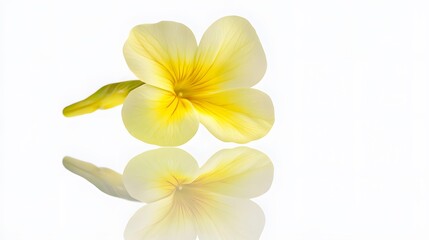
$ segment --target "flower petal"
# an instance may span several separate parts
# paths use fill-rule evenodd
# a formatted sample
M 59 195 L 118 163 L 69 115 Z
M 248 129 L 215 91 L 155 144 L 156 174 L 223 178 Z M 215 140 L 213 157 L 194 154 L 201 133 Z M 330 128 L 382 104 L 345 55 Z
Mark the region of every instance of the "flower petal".
M 193 185 L 205 190 L 221 194 L 235 197 L 250 198 L 258 196 L 264 193 L 270 188 L 273 178 L 273 173 L 274 169 L 271 160 L 263 153 L 254 149 L 242 147 L 231 149 L 225 149 L 218 152 L 209 159 L 202 167 L 198 178 L 194 180 Z
M 112 196 L 121 198 L 133 201 L 138 201 L 129 195 L 123 184 L 122 175 L 110 169 L 106 168 L 100 168 L 90 163 L 86 162 L 70 157 L 64 157 L 63 161 L 63 165 L 70 171 L 86 179 L 100 190 L 105 193 Z
M 265 223 L 265 218 L 262 209 L 255 203 L 247 199 L 239 199 L 211 193 L 204 191 L 190 189 L 185 195 L 171 195 L 166 198 L 160 200 L 149 204 L 140 209 L 129 221 L 125 231 L 125 240 L 150 240 L 155 239 L 170 240 L 181 239 L 179 240 L 195 239 L 197 234 L 200 240 L 246 240 L 259 239 Z
M 173 196 L 169 196 L 169 197 L 153 203 L 144 206 L 134 214 L 134 215 L 128 222 L 124 235 L 124 240 L 174 240 L 178 239 L 183 240 L 195 240 L 197 235 L 192 216 L 187 211 L 183 211 L 180 207 L 174 204 Z
M 261 208 L 255 203 L 247 199 L 234 198 L 220 195 L 216 195 L 216 197 L 211 197 L 212 200 L 205 202 L 205 204 L 199 206 L 195 219 L 197 227 L 198 236 L 200 240 L 216 240 L 220 239 L 225 240 L 258 240 L 263 230 L 265 222 L 264 214 Z
M 123 121 L 130 134 L 139 139 L 147 143 L 163 146 L 175 146 L 180 145 L 186 142 L 194 136 L 197 130 L 199 125 L 196 113 L 192 105 L 188 100 L 177 97 L 169 92 L 146 84 L 131 92 L 123 104 L 122 115 Z
M 197 53 L 197 63 L 196 72 L 199 74 L 194 78 L 199 79 L 198 85 L 205 85 L 210 88 L 224 89 L 244 87 L 251 87 L 261 80 L 266 70 L 266 57 L 259 39 L 253 27 L 246 19 L 236 16 L 229 16 L 220 19 L 211 25 L 202 37 Z
M 152 202 L 168 196 L 174 192 L 178 184 L 185 184 L 191 181 L 195 178 L 199 168 L 197 163 L 193 157 L 183 150 L 175 148 L 162 148 L 145 152 L 133 158 L 127 165 L 123 173 L 124 185 L 131 196 L 143 202 Z
M 139 25 L 133 28 L 124 46 L 124 56 L 129 67 L 134 74 L 146 83 L 166 90 L 173 90 L 172 85 L 177 79 L 183 77 L 183 74 L 191 72 L 193 60 L 195 56 L 197 45 L 195 38 L 191 30 L 184 25 L 176 22 L 163 21 L 155 24 L 147 24 Z
M 109 84 L 104 86 L 88 97 L 83 100 L 70 105 L 63 109 L 63 115 L 67 117 L 71 117 L 90 113 L 95 111 L 98 109 L 107 109 L 112 108 L 123 103 L 129 92 L 145 83 L 139 80 L 130 80 L 132 81 L 127 81 Z
M 192 101 L 199 114 L 200 120 L 209 131 L 219 139 L 226 142 L 246 143 L 260 138 L 266 135 L 271 128 L 274 122 L 274 111 L 272 102 L 268 95 L 258 90 L 247 88 L 235 89 L 204 96 L 198 98 Z

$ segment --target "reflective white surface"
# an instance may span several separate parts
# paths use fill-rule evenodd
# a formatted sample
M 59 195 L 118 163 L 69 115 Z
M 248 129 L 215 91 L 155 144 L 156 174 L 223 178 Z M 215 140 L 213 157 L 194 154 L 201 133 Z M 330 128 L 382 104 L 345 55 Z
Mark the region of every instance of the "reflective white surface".
M 129 159 L 142 151 L 158 148 L 139 141 L 130 136 L 123 125 L 119 108 L 74 118 L 64 118 L 61 113 L 63 107 L 87 96 L 105 84 L 135 78 L 127 66 L 122 55 L 122 46 L 131 28 L 137 24 L 171 20 L 183 23 L 192 29 L 198 38 L 211 23 L 222 16 L 234 14 L 247 18 L 257 31 L 267 56 L 268 68 L 266 75 L 256 87 L 270 95 L 275 105 L 276 119 L 274 127 L 266 137 L 247 145 L 265 152 L 275 164 L 274 182 L 269 192 L 254 200 L 264 209 L 267 222 L 261 239 L 315 240 L 356 240 L 403 239 L 424 240 L 429 238 L 429 53 L 429 4 L 425 1 L 384 1 L 380 0 L 346 1 L 225 1 L 142 1 L 55 1 L 51 0 L 29 1 L 2 1 L 0 6 L 0 239 L 96 239 L 121 240 L 127 221 L 141 205 L 107 196 L 66 170 L 61 163 L 63 157 L 68 155 L 122 172 Z M 220 149 L 234 147 L 238 144 L 220 142 L 201 126 L 195 137 L 182 147 L 202 162 Z

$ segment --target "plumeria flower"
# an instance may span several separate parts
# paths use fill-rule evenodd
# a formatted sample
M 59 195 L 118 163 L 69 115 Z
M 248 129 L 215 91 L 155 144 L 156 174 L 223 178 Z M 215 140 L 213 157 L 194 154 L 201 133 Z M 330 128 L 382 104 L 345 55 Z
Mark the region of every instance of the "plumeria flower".
M 125 59 L 130 69 L 144 84 L 140 86 L 133 86 L 121 92 L 128 94 L 123 103 L 122 116 L 125 126 L 131 135 L 147 143 L 165 146 L 177 146 L 185 143 L 193 137 L 197 131 L 200 122 L 217 138 L 226 142 L 246 143 L 261 138 L 268 133 L 274 122 L 274 111 L 272 101 L 268 95 L 251 87 L 261 80 L 266 70 L 266 57 L 259 39 L 254 29 L 246 19 L 236 16 L 228 16 L 218 20 L 209 27 L 198 44 L 191 30 L 184 25 L 176 22 L 164 21 L 154 24 L 143 24 L 133 28 L 123 48 Z M 108 104 L 110 95 L 105 98 L 98 98 L 88 104 L 81 102 L 64 110 L 64 115 L 71 116 L 93 111 L 97 108 L 107 108 L 121 104 L 116 97 L 114 104 Z M 85 111 L 85 107 L 91 110 Z
M 140 201 L 147 204 L 137 211 L 129 221 L 124 234 L 126 240 L 171 240 L 175 239 L 186 240 L 195 240 L 197 236 L 201 240 L 246 240 L 259 239 L 263 229 L 265 221 L 263 212 L 260 207 L 249 199 L 265 193 L 270 187 L 273 177 L 273 164 L 266 155 L 256 150 L 245 147 L 238 148 L 221 150 L 214 155 L 200 168 L 192 156 L 180 149 L 172 148 L 163 148 L 146 152 L 139 155 L 130 160 L 124 171 L 123 176 L 109 169 L 103 168 L 98 168 L 91 164 L 68 157 L 64 157 L 64 165 L 71 171 L 85 178 L 107 194 L 127 199 Z

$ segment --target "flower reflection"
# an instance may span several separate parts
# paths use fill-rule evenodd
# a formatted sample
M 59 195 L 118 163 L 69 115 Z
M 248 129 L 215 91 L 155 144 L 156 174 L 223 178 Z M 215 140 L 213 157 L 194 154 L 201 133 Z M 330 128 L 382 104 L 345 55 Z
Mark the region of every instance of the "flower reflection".
M 131 200 L 135 200 L 148 203 L 139 210 L 134 215 L 129 221 L 124 234 L 126 240 L 161 239 L 169 239 L 194 240 L 198 236 L 199 240 L 214 239 L 259 239 L 263 229 L 265 220 L 264 215 L 260 207 L 249 199 L 265 193 L 270 187 L 273 177 L 273 164 L 265 154 L 245 146 L 232 149 L 225 149 L 215 153 L 200 169 L 194 158 L 183 150 L 174 148 L 163 148 L 146 152 L 139 155 L 130 160 L 124 171 L 123 176 L 109 169 L 96 167 L 91 164 L 68 157 L 64 157 L 64 164 L 67 169 L 85 178 L 107 194 Z

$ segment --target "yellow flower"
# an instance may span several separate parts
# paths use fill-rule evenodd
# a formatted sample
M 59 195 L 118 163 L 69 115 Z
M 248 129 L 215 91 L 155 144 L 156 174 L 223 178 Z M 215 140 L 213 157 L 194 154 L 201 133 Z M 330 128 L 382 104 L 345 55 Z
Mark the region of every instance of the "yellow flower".
M 216 138 L 227 142 L 246 143 L 260 138 L 266 135 L 274 123 L 274 111 L 272 102 L 268 95 L 251 87 L 261 80 L 266 70 L 266 61 L 265 54 L 255 30 L 246 19 L 236 16 L 228 16 L 218 20 L 207 29 L 198 45 L 192 31 L 184 25 L 176 22 L 165 21 L 154 24 L 143 24 L 133 28 L 123 50 L 126 61 L 131 70 L 144 84 L 131 91 L 123 104 L 122 117 L 127 130 L 135 137 L 147 143 L 165 146 L 177 146 L 185 143 L 195 135 L 200 121 Z M 72 116 L 73 111 L 65 112 Z
M 125 231 L 125 240 L 155 240 L 159 239 L 166 240 L 172 239 L 189 240 L 195 240 L 197 236 L 201 240 L 211 239 L 215 240 L 219 239 L 244 240 L 259 239 L 263 229 L 265 220 L 264 215 L 260 207 L 249 199 L 260 195 L 267 191 L 272 183 L 273 173 L 273 165 L 266 155 L 256 150 L 245 147 L 222 150 L 213 155 L 200 169 L 192 156 L 180 149 L 172 148 L 164 148 L 145 152 L 133 158 L 125 168 L 123 176 L 109 169 L 103 168 L 98 168 L 91 164 L 68 157 L 64 158 L 64 165 L 73 172 L 86 178 L 101 190 L 111 195 L 131 200 L 137 200 L 148 204 L 139 209 L 130 220 Z

